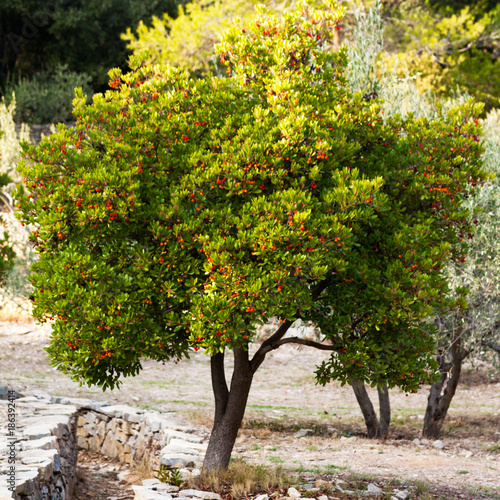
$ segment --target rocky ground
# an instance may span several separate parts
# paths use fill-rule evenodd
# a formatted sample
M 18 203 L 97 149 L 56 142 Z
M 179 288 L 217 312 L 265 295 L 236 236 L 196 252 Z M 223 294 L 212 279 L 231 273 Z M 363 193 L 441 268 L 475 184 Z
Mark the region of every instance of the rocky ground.
M 272 465 L 281 464 L 289 470 L 307 476 L 374 482 L 381 485 L 396 481 L 428 491 L 432 498 L 499 498 L 500 491 L 500 378 L 492 372 L 478 367 L 466 373 L 455 397 L 441 437 L 442 445 L 420 439 L 420 435 L 428 388 L 407 396 L 396 389 L 391 391 L 392 430 L 388 441 L 377 441 L 366 439 L 362 417 L 351 389 L 334 384 L 323 387 L 314 384 L 314 366 L 328 355 L 308 348 L 285 345 L 270 355 L 256 375 L 250 396 L 244 426 L 238 438 L 234 455 L 251 462 Z M 190 360 L 163 364 L 145 362 L 143 371 L 138 377 L 125 380 L 121 388 L 104 393 L 98 388 L 82 387 L 51 367 L 42 348 L 48 343 L 50 326 L 40 327 L 31 322 L 0 324 L 0 385 L 9 385 L 21 392 L 39 388 L 53 395 L 86 397 L 154 409 L 175 411 L 178 415 L 205 430 L 209 429 L 213 409 L 208 358 L 196 352 Z M 86 454 L 80 460 L 80 498 L 111 499 L 127 499 L 133 493 L 119 482 L 127 477 L 122 465 L 96 462 L 96 458 Z M 307 436 L 295 437 L 299 429 L 311 429 Z M 232 366 L 228 359 L 228 374 Z

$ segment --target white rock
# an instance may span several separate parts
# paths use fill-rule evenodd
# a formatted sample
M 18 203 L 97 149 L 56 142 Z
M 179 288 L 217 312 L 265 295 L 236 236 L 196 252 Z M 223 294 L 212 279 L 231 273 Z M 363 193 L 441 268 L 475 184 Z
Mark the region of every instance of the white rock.
M 192 455 L 188 455 L 178 454 L 179 455 L 171 456 L 165 455 L 160 457 L 160 461 L 161 465 L 164 465 L 168 467 L 174 467 L 183 468 L 196 467 L 195 459 L 197 458 Z
M 467 459 L 471 457 L 474 454 L 471 451 L 467 450 L 463 450 L 460 452 L 460 456 L 462 456 Z
M 373 494 L 378 494 L 382 492 L 382 489 L 375 485 L 371 483 L 369 483 L 367 487 L 367 492 Z
M 310 429 L 300 429 L 300 430 L 296 432 L 293 436 L 295 438 L 299 438 L 313 435 L 314 433 L 314 431 Z
M 253 500 L 269 500 L 269 498 L 267 494 L 263 494 L 258 496 Z M 326 500 L 328 500 L 327 498 Z
M 170 494 L 162 492 L 154 491 L 144 486 L 132 485 L 135 495 L 133 500 L 170 500 L 173 498 Z
M 409 492 L 406 490 L 401 490 L 395 489 L 393 492 L 397 500 L 406 500 L 409 496 Z
M 204 499 L 209 500 L 222 500 L 222 498 L 219 494 L 211 492 L 207 492 L 198 490 L 188 489 L 183 490 L 179 491 L 179 498 L 184 497 L 191 497 Z
M 437 440 L 433 442 L 433 444 L 434 448 L 438 449 L 442 449 L 444 448 L 444 444 L 441 440 Z
M 318 500 L 328 500 L 328 496 L 324 495 L 322 495 L 318 497 Z
M 293 499 L 297 499 L 301 497 L 301 495 L 299 491 L 295 488 L 294 487 L 290 487 L 289 489 L 288 487 L 287 493 L 288 497 L 292 498 Z
M 348 441 L 353 442 L 357 441 L 357 436 L 345 437 L 347 436 L 343 436 L 339 439 L 342 441 Z
M 57 438 L 54 436 L 49 436 L 38 439 L 29 441 L 21 441 L 21 450 L 41 449 L 45 450 L 54 449 L 57 447 Z
M 412 445 L 413 444 L 417 446 L 419 446 L 421 444 L 419 439 L 417 438 L 416 438 L 412 441 Z
M 179 431 L 168 428 L 166 428 L 164 432 L 164 437 L 167 445 L 173 439 L 178 439 L 194 443 L 200 443 L 204 440 L 199 436 Z M 146 421 L 147 423 L 147 416 Z
M 127 405 L 115 405 L 111 406 L 106 406 L 101 408 L 100 411 L 111 417 L 122 418 L 129 422 L 139 422 L 143 419 L 143 415 L 145 411 L 137 408 L 131 407 Z

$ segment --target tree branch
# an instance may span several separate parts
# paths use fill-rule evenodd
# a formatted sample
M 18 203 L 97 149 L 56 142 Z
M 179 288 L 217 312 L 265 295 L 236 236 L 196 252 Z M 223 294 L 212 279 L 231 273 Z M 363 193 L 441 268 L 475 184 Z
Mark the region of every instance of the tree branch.
M 294 343 L 308 346 L 323 350 L 333 351 L 338 349 L 336 345 L 331 344 L 329 345 L 318 342 L 297 337 L 288 337 L 280 340 L 274 344 L 274 348 L 277 348 L 282 345 L 289 343 Z
M 496 352 L 500 354 L 500 345 L 492 342 L 486 341 L 483 340 L 481 343 L 486 346 L 490 348 Z
M 294 322 L 286 319 L 280 326 L 277 331 L 262 343 L 260 347 L 254 355 L 250 363 L 253 374 L 257 370 L 264 360 L 267 353 L 279 347 L 279 342 L 283 337 Z M 318 299 L 322 292 L 328 287 L 331 282 L 331 278 L 328 277 L 320 283 L 311 293 L 311 298 L 314 300 Z

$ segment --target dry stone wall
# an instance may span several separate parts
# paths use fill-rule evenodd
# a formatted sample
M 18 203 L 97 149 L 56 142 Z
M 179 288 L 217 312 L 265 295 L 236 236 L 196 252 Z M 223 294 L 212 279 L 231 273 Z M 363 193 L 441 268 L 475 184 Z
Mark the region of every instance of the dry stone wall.
M 0 473 L 0 499 L 39 500 L 70 500 L 76 481 L 77 446 L 75 434 L 76 428 L 76 408 L 71 405 L 52 404 L 50 398 L 24 397 L 15 400 L 16 417 L 15 441 L 11 439 L 6 426 L 8 410 L 8 401 L 0 399 Z M 11 466 L 15 466 L 15 474 L 9 474 Z M 8 462 L 10 457 L 15 457 L 14 465 Z M 15 491 L 11 491 L 10 487 L 14 486 Z
M 168 468 L 178 467 L 184 477 L 198 473 L 206 450 L 206 435 L 195 434 L 196 429 L 177 421 L 169 414 L 78 398 L 53 397 L 44 393 L 35 393 L 35 396 L 16 398 L 15 461 L 15 491 L 9 491 L 9 446 L 12 442 L 7 425 L 8 401 L 0 399 L 0 499 L 35 500 L 70 500 L 76 481 L 76 468 L 78 448 L 87 449 L 136 466 L 141 465 L 146 469 L 157 470 L 162 465 Z M 166 485 L 155 479 L 150 479 L 140 486 L 134 486 L 136 500 L 150 500 L 180 496 L 184 498 L 200 498 L 201 491 L 192 495 L 190 490 L 177 491 L 177 487 Z

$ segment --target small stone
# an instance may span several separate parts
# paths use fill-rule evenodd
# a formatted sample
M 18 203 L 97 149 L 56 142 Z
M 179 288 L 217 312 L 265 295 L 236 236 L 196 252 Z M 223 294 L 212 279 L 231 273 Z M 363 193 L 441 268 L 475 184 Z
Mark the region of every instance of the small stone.
M 324 480 L 319 479 L 314 482 L 316 487 L 322 489 L 320 488 L 326 489 L 331 487 L 332 485 L 328 481 L 324 481 Z
M 417 446 L 421 446 L 419 445 L 421 444 L 419 439 L 417 438 L 416 438 L 412 441 L 412 445 L 413 444 Z
M 263 494 L 258 496 L 253 500 L 269 500 L 269 496 L 267 494 Z
M 444 444 L 441 440 L 437 440 L 433 442 L 433 444 L 434 448 L 438 449 L 442 449 L 444 448 Z
M 471 457 L 474 454 L 471 451 L 467 450 L 463 450 L 460 452 L 460 456 L 462 456 L 467 459 Z
M 328 500 L 328 496 L 324 495 L 322 495 L 318 497 L 318 500 Z
M 311 483 L 306 483 L 302 485 L 301 488 L 302 489 L 306 491 L 309 491 L 315 489 L 320 489 L 316 487 L 315 486 L 315 485 Z
M 349 485 L 348 483 L 342 480 L 336 480 L 336 485 L 340 487 L 341 489 L 344 488 L 344 489 L 348 487 Z
M 348 441 L 353 442 L 357 441 L 357 436 L 345 437 L 347 436 L 343 436 L 339 439 L 342 441 Z
M 187 490 L 183 490 L 179 491 L 179 498 L 184 497 L 191 497 L 200 498 L 206 500 L 222 500 L 222 497 L 218 494 L 216 493 L 197 490 L 189 489 L 185 489 Z
M 382 491 L 383 490 L 379 487 L 371 483 L 369 483 L 367 487 L 367 492 L 373 494 L 380 494 Z
M 299 438 L 313 435 L 314 433 L 314 431 L 310 429 L 300 429 L 300 430 L 296 432 L 293 436 L 295 438 Z
M 393 492 L 397 500 L 406 500 L 409 496 L 409 492 L 406 490 L 401 490 L 395 489 Z
M 289 489 L 288 487 L 287 493 L 288 497 L 292 498 L 293 499 L 297 499 L 301 497 L 301 495 L 299 491 L 295 488 L 294 487 L 290 487 Z

